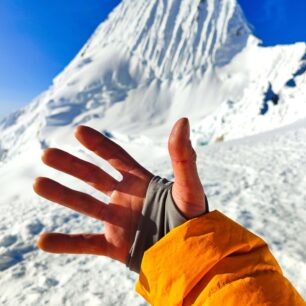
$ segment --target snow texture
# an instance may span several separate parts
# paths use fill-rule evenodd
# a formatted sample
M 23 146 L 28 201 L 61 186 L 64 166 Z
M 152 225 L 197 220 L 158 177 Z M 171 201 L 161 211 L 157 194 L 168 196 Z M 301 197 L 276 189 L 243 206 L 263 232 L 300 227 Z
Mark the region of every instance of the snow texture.
M 49 89 L 36 98 L 25 108 L 3 119 L 0 124 L 0 305 L 147 305 L 133 290 L 137 276 L 118 263 L 102 257 L 46 254 L 36 248 L 35 242 L 40 232 L 49 231 L 70 233 L 103 231 L 103 226 L 97 222 L 39 198 L 32 191 L 32 181 L 37 175 L 50 176 L 65 184 L 90 193 L 105 200 L 105 197 L 79 181 L 43 166 L 40 160 L 41 151 L 49 146 L 61 148 L 96 163 L 116 177 L 117 173 L 108 165 L 80 147 L 72 136 L 74 128 L 81 123 L 92 126 L 119 143 L 154 173 L 173 180 L 167 149 L 167 137 L 176 118 L 189 116 L 192 127 L 192 141 L 197 151 L 199 171 L 212 209 L 218 209 L 265 239 L 269 244 L 285 273 L 302 295 L 306 298 L 306 245 L 302 233 L 306 231 L 306 182 L 304 173 L 306 169 L 306 46 L 303 42 L 287 46 L 261 47 L 259 39 L 253 36 L 236 0 L 124 0 L 97 29 L 90 39 L 61 74 L 56 77 Z

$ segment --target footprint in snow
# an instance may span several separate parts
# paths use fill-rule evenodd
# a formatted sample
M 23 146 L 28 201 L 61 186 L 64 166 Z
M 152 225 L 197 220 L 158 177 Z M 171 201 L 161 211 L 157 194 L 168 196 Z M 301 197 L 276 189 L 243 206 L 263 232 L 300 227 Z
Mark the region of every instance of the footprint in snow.
M 38 234 L 43 230 L 44 226 L 39 220 L 34 220 L 34 221 L 27 225 L 27 229 L 28 233 L 34 236 Z
M 7 235 L 3 237 L 0 241 L 0 248 L 1 246 L 4 247 L 8 247 L 14 244 L 17 240 L 17 236 L 15 235 Z

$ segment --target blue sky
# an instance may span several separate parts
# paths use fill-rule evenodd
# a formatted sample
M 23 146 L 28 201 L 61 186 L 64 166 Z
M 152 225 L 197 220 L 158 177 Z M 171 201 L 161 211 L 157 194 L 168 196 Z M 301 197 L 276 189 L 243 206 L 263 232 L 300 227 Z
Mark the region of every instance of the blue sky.
M 0 118 L 30 102 L 33 98 L 44 90 L 50 85 L 53 78 L 64 68 L 80 49 L 99 24 L 121 0 L 55 0 L 49 1 L 25 0 L 0 0 Z M 264 45 L 287 44 L 299 41 L 306 41 L 306 19 L 304 15 L 306 11 L 306 0 L 239 0 L 249 22 L 253 25 L 255 34 L 263 40 Z
M 0 119 L 10 112 L 18 109 L 29 102 L 49 86 L 54 78 L 69 62 L 76 54 L 88 39 L 98 25 L 121 0 L 56 0 L 49 1 L 25 0 L 0 0 Z
M 283 44 L 289 44 L 297 42 L 306 42 L 306 20 L 305 16 L 306 10 L 306 0 L 238 0 L 249 22 L 253 27 L 253 31 L 255 35 L 263 40 L 263 45 L 270 46 L 268 45 Z

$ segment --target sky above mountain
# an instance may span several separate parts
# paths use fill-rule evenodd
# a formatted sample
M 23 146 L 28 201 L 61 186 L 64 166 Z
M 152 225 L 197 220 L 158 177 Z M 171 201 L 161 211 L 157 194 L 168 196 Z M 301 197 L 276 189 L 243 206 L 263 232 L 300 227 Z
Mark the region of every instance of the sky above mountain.
M 120 0 L 89 0 L 85 2 L 81 0 L 66 0 L 64 4 L 59 0 L 54 0 L 47 5 L 43 2 L 39 2 L 32 0 L 25 1 L 15 0 L 1 0 L 0 6 L 0 118 L 28 103 L 33 98 L 49 86 L 53 77 L 63 69 L 83 45 L 101 21 L 105 19 L 111 10 L 120 3 Z M 302 0 L 291 1 L 287 0 L 263 0 L 259 1 L 239 0 L 248 20 L 252 26 L 255 35 L 263 39 L 263 45 L 288 44 L 300 41 L 306 41 L 306 21 L 303 14 L 306 10 L 306 2 Z
M 251 0 L 238 0 L 245 14 L 248 21 L 252 26 L 254 34 L 263 41 L 263 45 L 268 46 L 280 44 L 291 44 L 297 42 L 306 42 L 306 21 L 305 17 L 306 7 L 306 0 L 297 0 L 293 1 L 287 0 L 261 0 L 257 1 Z
M 28 103 L 37 95 L 48 87 L 53 79 L 70 61 L 86 42 L 95 29 L 107 16 L 121 0 L 64 0 L 54 0 L 50 2 L 39 1 L 1 0 L 0 7 L 0 118 Z

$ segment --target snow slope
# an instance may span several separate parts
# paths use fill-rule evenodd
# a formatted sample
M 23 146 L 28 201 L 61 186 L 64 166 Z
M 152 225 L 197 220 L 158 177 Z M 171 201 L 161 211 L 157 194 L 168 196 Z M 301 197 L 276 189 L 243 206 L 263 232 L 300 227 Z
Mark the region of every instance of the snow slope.
M 197 148 L 200 175 L 212 209 L 218 209 L 264 238 L 269 244 L 285 273 L 304 297 L 306 297 L 306 246 L 304 237 L 306 212 L 305 168 L 306 162 L 305 151 L 306 123 L 301 124 L 253 137 Z M 15 184 L 29 185 L 24 193 L 5 202 L 1 196 L 0 209 L 0 230 L 1 234 L 0 245 L 0 305 L 146 305 L 132 290 L 137 275 L 127 271 L 124 266 L 103 257 L 46 254 L 36 249 L 35 242 L 39 233 L 43 231 L 53 231 L 70 233 L 87 232 L 99 232 L 103 230 L 101 224 L 67 209 L 40 199 L 30 192 L 30 184 L 19 177 Z M 128 141 L 120 141 L 128 151 L 138 156 L 138 160 L 155 173 L 171 179 L 172 175 L 170 163 L 165 147 L 153 146 L 144 143 L 132 144 Z M 24 161 L 13 164 L 9 163 L 4 166 L 0 178 L 0 186 L 12 187 L 7 181 L 11 172 L 20 172 L 19 166 L 24 169 Z M 75 180 L 58 175 L 53 170 L 50 176 L 81 190 L 91 190 Z M 148 159 L 147 155 L 153 148 L 158 154 L 154 160 Z M 36 171 L 47 175 L 47 170 L 38 165 Z M 89 155 L 79 153 L 78 155 L 93 160 Z
M 219 209 L 266 239 L 290 279 L 305 297 L 306 247 L 301 233 L 305 232 L 305 204 L 306 196 L 304 175 L 306 162 L 305 149 L 306 119 L 306 44 L 302 43 L 288 46 L 261 47 L 257 38 L 253 36 L 240 8 L 235 0 L 124 0 L 98 28 L 82 49 L 48 89 L 23 109 L 3 119 L 0 124 L 0 304 L 7 305 L 85 305 L 144 305 L 143 301 L 132 292 L 135 276 L 119 265 L 107 259 L 88 256 L 60 256 L 45 254 L 37 250 L 35 242 L 39 233 L 50 230 L 68 232 L 101 231 L 101 225 L 80 215 L 37 198 L 33 193 L 31 185 L 36 175 L 47 175 L 103 198 L 103 196 L 81 183 L 45 167 L 39 161 L 42 150 L 49 146 L 57 146 L 93 161 L 112 172 L 109 166 L 80 148 L 72 136 L 75 126 L 85 124 L 95 127 L 119 142 L 155 173 L 171 178 L 170 164 L 166 151 L 166 140 L 172 124 L 179 117 L 188 116 L 192 124 L 192 140 L 198 151 L 200 172 L 212 207 Z M 154 159 L 148 159 L 148 151 Z

